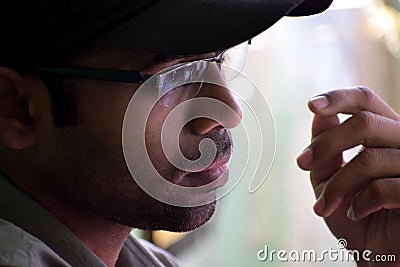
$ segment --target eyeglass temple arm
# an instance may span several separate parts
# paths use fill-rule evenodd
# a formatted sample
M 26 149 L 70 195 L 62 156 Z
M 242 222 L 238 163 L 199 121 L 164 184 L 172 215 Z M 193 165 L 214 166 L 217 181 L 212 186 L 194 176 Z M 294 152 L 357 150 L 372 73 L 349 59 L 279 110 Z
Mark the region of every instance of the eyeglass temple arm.
M 75 78 L 83 78 L 99 80 L 113 81 L 117 82 L 136 83 L 140 83 L 149 78 L 149 75 L 144 75 L 137 71 L 121 70 L 96 69 L 91 69 L 79 68 L 75 69 L 69 68 L 37 68 L 33 71 L 38 74 L 43 74 L 68 77 Z

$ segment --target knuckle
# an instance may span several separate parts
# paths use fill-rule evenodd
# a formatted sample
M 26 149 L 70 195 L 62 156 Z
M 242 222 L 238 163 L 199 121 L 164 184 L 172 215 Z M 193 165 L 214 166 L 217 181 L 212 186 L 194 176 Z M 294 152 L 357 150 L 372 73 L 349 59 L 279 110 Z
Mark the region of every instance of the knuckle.
M 360 111 L 354 115 L 354 126 L 355 130 L 360 131 L 364 131 L 368 130 L 373 127 L 374 127 L 376 122 L 375 117 L 372 113 L 365 111 Z
M 363 151 L 355 158 L 362 167 L 367 170 L 371 170 L 377 161 L 379 161 L 379 153 L 375 150 L 369 149 L 367 149 Z
M 376 97 L 375 93 L 367 87 L 362 86 L 358 86 L 356 89 L 359 93 L 360 97 L 359 101 L 364 104 L 369 105 L 367 104 L 373 103 Z
M 398 149 L 389 149 L 390 153 L 389 155 L 394 161 L 393 165 L 398 166 L 400 165 L 400 150 Z
M 369 134 L 373 131 L 380 128 L 384 123 L 384 121 L 382 117 L 375 114 L 371 112 L 365 111 L 360 111 L 354 115 L 354 126 L 353 126 L 357 132 L 362 133 L 366 132 L 365 133 Z
M 369 188 L 371 197 L 373 198 L 376 203 L 383 204 L 385 201 L 385 196 L 386 196 L 385 192 L 386 184 L 384 180 L 375 180 L 374 182 L 370 184 Z
M 368 145 L 371 141 L 371 139 L 385 124 L 384 118 L 375 114 L 371 112 L 363 111 L 361 111 L 354 115 L 354 119 L 352 124 L 352 128 L 354 131 L 354 133 L 360 137 L 360 141 L 362 145 L 368 146 Z

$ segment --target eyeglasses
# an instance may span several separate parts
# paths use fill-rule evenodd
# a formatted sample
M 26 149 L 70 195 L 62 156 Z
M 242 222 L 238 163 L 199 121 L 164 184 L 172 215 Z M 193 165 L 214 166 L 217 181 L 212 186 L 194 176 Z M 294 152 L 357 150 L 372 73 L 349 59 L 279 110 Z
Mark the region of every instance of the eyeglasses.
M 43 75 L 58 76 L 70 78 L 77 78 L 129 83 L 138 84 L 142 84 L 152 77 L 157 77 L 157 85 L 160 97 L 170 92 L 174 89 L 182 85 L 189 85 L 201 81 L 204 76 L 207 72 L 211 63 L 221 64 L 225 64 L 241 72 L 243 68 L 247 54 L 249 41 L 247 42 L 223 51 L 213 57 L 197 61 L 179 64 L 168 68 L 154 75 L 146 75 L 139 71 L 131 70 L 98 69 L 86 68 L 68 68 L 46 67 L 41 67 L 33 69 L 35 74 Z M 163 105 L 170 106 L 173 101 L 164 101 Z M 200 88 L 197 88 L 190 97 L 196 96 Z M 229 80 L 235 77 L 228 77 Z

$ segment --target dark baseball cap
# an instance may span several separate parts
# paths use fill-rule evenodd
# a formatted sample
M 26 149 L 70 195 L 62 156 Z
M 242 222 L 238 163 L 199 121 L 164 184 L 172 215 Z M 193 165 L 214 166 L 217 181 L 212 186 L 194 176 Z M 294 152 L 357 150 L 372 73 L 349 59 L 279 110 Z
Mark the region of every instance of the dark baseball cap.
M 0 66 L 19 67 L 53 66 L 61 64 L 68 54 L 89 44 L 93 44 L 103 47 L 129 49 L 135 51 L 151 52 L 163 54 L 197 54 L 225 49 L 250 39 L 267 29 L 284 16 L 302 16 L 320 13 L 329 7 L 333 0 L 14 0 L 3 2 L 0 9 Z

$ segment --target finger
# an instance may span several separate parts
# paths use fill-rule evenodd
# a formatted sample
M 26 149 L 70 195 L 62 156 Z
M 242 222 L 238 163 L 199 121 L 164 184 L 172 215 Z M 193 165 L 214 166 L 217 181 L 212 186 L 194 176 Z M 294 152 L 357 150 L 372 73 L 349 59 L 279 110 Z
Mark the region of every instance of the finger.
M 323 132 L 334 127 L 338 126 L 340 123 L 339 119 L 337 115 L 327 116 L 323 116 L 315 115 L 313 119 L 312 126 L 312 139 L 316 138 L 319 135 Z M 313 153 L 311 149 L 307 148 L 297 157 L 297 163 L 300 168 L 308 162 L 312 161 L 313 155 Z
M 320 216 L 327 217 L 331 215 L 346 197 L 352 197 L 361 191 L 376 179 L 383 177 L 394 177 L 400 174 L 400 164 L 398 164 L 400 157 L 400 150 L 396 149 L 366 149 L 354 158 L 346 165 L 333 175 L 331 179 L 326 183 L 322 192 L 314 207 L 315 212 Z
M 345 163 L 341 154 L 340 154 L 331 159 L 327 164 L 318 168 L 313 169 L 310 173 L 310 177 L 311 183 L 314 189 L 322 183 L 327 181 L 328 180 L 345 165 Z
M 335 157 L 331 160 L 324 166 L 318 169 L 314 169 L 310 174 L 311 182 L 314 189 L 318 185 L 322 182 L 327 180 L 331 176 L 341 167 L 343 163 L 343 158 L 341 153 Z M 313 139 L 323 132 L 334 127 L 338 126 L 340 123 L 339 119 L 337 115 L 327 116 L 323 116 L 315 115 L 313 119 L 312 126 L 312 139 Z M 298 165 L 302 165 L 301 161 L 308 160 L 307 157 L 313 156 L 306 153 L 301 154 L 297 159 Z
M 362 145 L 365 147 L 374 147 L 381 148 L 383 147 L 396 148 L 400 147 L 400 122 L 369 112 L 359 112 L 340 125 L 324 132 L 314 139 L 308 150 L 311 150 L 312 157 L 307 160 L 303 160 L 299 162 L 299 166 L 305 170 L 309 170 L 323 166 L 330 160 L 344 151 L 358 145 Z
M 331 159 L 327 164 L 320 168 L 313 169 L 310 173 L 310 177 L 312 185 L 314 189 L 323 182 L 327 181 L 328 179 L 342 167 L 343 163 L 343 157 L 341 153 Z M 338 126 L 340 123 L 339 119 L 337 115 L 327 116 L 323 116 L 315 115 L 313 120 L 312 127 L 312 138 L 314 139 L 323 132 L 334 127 Z M 316 192 L 316 196 L 320 194 L 320 192 Z
M 311 111 L 317 114 L 325 116 L 334 115 L 340 113 L 351 114 L 355 114 L 361 111 L 367 111 L 387 117 L 395 120 L 399 120 L 400 116 L 384 101 L 372 91 L 365 87 L 359 87 L 334 90 L 317 96 L 310 99 L 308 105 Z
M 400 208 L 400 178 L 387 178 L 385 179 L 379 179 L 370 184 L 367 188 L 362 191 L 353 199 L 352 204 L 349 209 L 347 215 L 351 220 L 357 221 L 362 219 L 382 209 L 393 210 Z
M 334 127 L 339 125 L 340 123 L 338 116 L 336 114 L 334 115 L 326 116 L 314 115 L 313 121 L 312 124 L 312 140 L 323 132 Z

